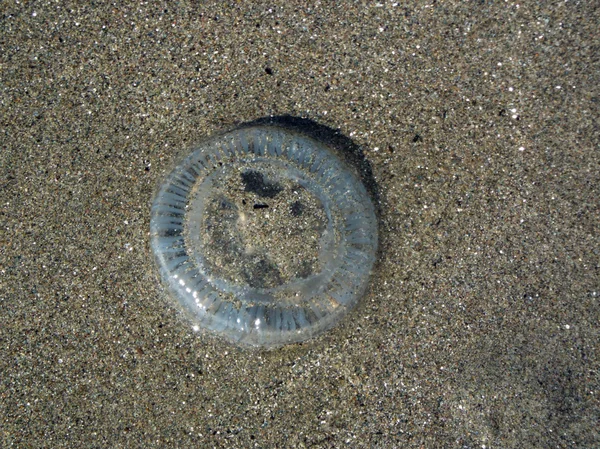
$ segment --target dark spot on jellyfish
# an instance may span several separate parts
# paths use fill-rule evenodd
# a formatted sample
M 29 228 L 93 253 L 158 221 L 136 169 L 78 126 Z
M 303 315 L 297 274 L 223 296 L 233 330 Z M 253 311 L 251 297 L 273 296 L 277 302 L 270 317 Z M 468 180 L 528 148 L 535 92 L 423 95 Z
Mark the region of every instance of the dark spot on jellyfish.
M 265 70 L 266 74 L 271 75 L 273 74 L 273 70 L 269 67 L 266 67 Z
M 254 193 L 261 197 L 269 198 L 273 198 L 284 189 L 276 183 L 272 183 L 265 180 L 263 174 L 257 171 L 250 170 L 242 173 L 241 176 L 245 187 L 245 191 Z
M 313 274 L 313 266 L 310 262 L 306 261 L 302 262 L 298 271 L 298 277 L 302 279 L 306 279 L 307 278 L 311 275 Z
M 276 286 L 281 284 L 281 274 L 276 265 L 272 262 L 264 258 L 257 261 L 249 261 L 244 270 L 243 274 L 247 283 L 250 287 L 262 289 Z
M 290 212 L 292 216 L 297 217 L 301 215 L 303 211 L 304 207 L 302 203 L 300 201 L 296 201 L 291 205 L 290 210 Z
M 503 116 L 505 116 L 507 112 L 506 109 L 502 109 L 500 110 L 498 115 L 502 117 Z
M 369 188 L 376 188 L 370 168 L 353 145 L 340 138 L 339 131 L 323 132 L 323 128 L 273 126 L 266 124 L 248 124 L 241 128 L 210 138 L 181 161 L 165 179 L 155 195 L 150 216 L 150 239 L 159 274 L 168 292 L 196 329 L 211 332 L 234 342 L 250 346 L 270 348 L 307 340 L 331 328 L 355 306 L 366 290 L 377 252 L 378 228 L 374 205 L 361 177 Z M 265 220 L 265 215 L 254 211 L 269 207 L 275 219 Z M 357 170 L 349 170 L 346 164 L 353 164 Z
M 415 135 L 412 140 L 415 143 L 422 141 L 422 137 L 418 134 L 415 134 Z
M 235 210 L 235 205 L 231 202 L 225 199 L 221 198 L 219 201 L 219 205 L 221 209 L 228 210 Z
M 325 89 L 324 87 L 325 92 L 328 92 L 331 88 L 329 84 L 326 84 Z

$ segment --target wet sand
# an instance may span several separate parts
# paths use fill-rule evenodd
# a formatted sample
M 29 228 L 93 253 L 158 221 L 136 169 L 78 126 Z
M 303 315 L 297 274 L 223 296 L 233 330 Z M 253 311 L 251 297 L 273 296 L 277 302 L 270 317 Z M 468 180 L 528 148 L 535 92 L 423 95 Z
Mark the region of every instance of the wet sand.
M 600 282 L 600 198 L 598 10 L 591 2 L 552 4 L 413 2 L 314 4 L 276 1 L 170 5 L 82 6 L 46 2 L 2 4 L 0 43 L 0 311 L 0 447 L 217 447 L 590 448 L 600 446 L 599 310 Z M 268 115 L 302 117 L 336 130 L 354 142 L 372 169 L 380 210 L 380 256 L 367 294 L 339 326 L 315 340 L 270 351 L 245 350 L 191 329 L 161 287 L 149 248 L 150 203 L 156 187 L 178 158 L 207 136 Z

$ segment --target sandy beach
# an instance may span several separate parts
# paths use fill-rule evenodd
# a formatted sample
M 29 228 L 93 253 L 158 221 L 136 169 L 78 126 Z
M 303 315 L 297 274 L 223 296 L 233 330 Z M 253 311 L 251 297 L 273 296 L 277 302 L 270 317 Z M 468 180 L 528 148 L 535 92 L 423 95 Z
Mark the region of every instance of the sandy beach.
M 4 2 L 0 12 L 0 448 L 339 448 L 600 448 L 600 306 L 600 89 L 600 9 L 592 2 L 276 2 L 122 3 Z M 208 136 L 270 116 L 289 116 L 323 125 L 352 142 L 370 168 L 379 216 L 379 255 L 367 293 L 339 325 L 316 339 L 268 351 L 240 348 L 204 332 L 194 332 L 160 283 L 149 245 L 150 205 L 156 188 L 177 161 Z

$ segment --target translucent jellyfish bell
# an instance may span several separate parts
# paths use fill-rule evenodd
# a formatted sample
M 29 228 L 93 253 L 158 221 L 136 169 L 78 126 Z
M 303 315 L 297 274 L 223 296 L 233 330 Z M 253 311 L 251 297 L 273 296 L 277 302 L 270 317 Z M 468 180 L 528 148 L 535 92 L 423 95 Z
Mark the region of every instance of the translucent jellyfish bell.
M 269 126 L 239 129 L 210 139 L 184 159 L 167 177 L 154 198 L 151 213 L 151 245 L 161 276 L 170 294 L 183 308 L 195 329 L 204 329 L 241 344 L 262 347 L 273 347 L 306 340 L 333 326 L 354 306 L 365 291 L 376 256 L 377 244 L 377 222 L 372 202 L 359 178 L 323 143 L 297 132 Z

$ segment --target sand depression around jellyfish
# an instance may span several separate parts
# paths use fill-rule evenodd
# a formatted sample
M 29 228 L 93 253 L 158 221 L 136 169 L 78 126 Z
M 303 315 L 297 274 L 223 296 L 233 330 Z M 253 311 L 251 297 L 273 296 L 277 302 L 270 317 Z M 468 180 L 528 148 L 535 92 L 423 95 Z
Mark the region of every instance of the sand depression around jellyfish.
M 180 305 L 195 327 L 220 335 L 228 340 L 251 346 L 272 347 L 306 340 L 331 327 L 353 307 L 364 293 L 375 260 L 377 247 L 377 222 L 372 202 L 359 178 L 323 143 L 296 131 L 270 126 L 257 126 L 235 130 L 207 140 L 182 161 L 166 178 L 154 198 L 151 213 L 151 246 L 163 281 L 169 293 Z

